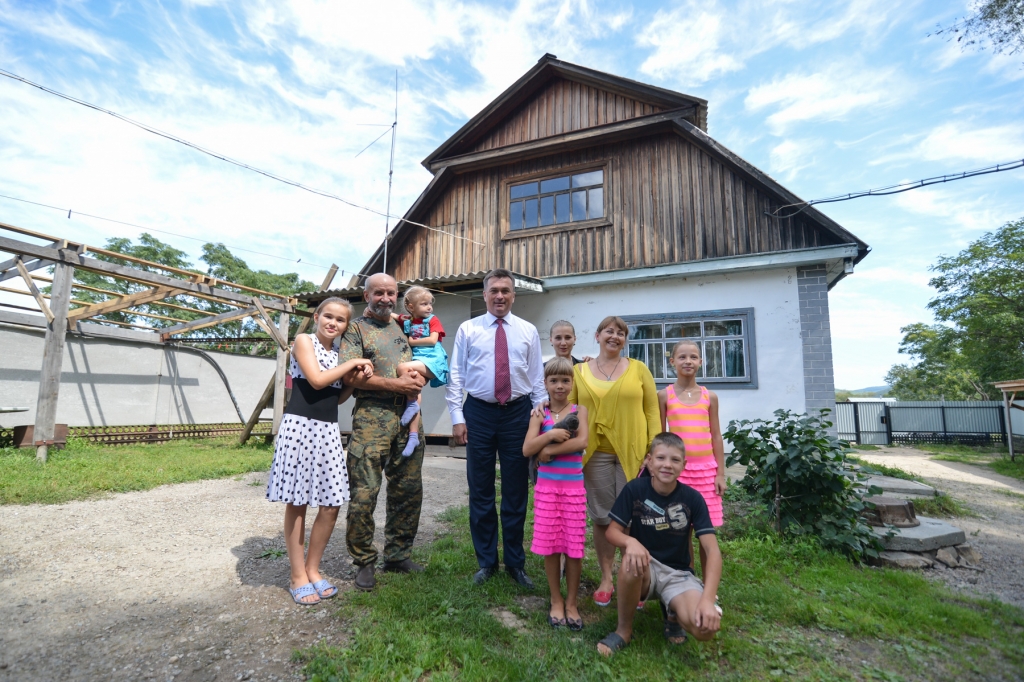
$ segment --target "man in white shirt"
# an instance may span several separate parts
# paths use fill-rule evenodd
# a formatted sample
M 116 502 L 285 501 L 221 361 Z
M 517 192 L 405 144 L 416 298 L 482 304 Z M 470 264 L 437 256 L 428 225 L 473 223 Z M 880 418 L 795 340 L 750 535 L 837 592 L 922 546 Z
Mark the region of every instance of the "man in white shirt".
M 495 457 L 497 453 L 501 473 L 502 500 L 500 516 L 506 572 L 521 586 L 531 589 L 535 586 L 525 572 L 524 529 L 528 498 L 528 459 L 523 456 L 522 447 L 528 428 L 532 408 L 547 399 L 543 376 L 543 363 L 539 335 L 535 326 L 510 313 L 515 296 L 513 275 L 505 269 L 494 269 L 485 276 L 483 284 L 487 313 L 463 323 L 456 334 L 451 359 L 447 398 L 456 443 L 467 445 L 467 477 L 469 486 L 471 535 L 480 568 L 473 580 L 480 585 L 498 571 L 497 537 L 498 516 L 495 506 Z M 463 390 L 468 394 L 463 404 Z

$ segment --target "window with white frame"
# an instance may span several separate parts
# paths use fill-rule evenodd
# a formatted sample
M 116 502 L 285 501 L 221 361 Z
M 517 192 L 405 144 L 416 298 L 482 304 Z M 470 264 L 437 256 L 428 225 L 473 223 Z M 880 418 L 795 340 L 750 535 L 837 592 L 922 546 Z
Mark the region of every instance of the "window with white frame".
M 680 313 L 652 316 L 630 316 L 624 318 L 629 328 L 628 342 L 626 351 L 629 357 L 645 363 L 658 383 L 669 383 L 677 378 L 669 361 L 670 353 L 677 342 L 683 340 L 693 341 L 701 347 L 703 362 L 697 377 L 701 384 L 732 384 L 756 387 L 756 375 L 753 336 L 753 309 L 724 311 Z

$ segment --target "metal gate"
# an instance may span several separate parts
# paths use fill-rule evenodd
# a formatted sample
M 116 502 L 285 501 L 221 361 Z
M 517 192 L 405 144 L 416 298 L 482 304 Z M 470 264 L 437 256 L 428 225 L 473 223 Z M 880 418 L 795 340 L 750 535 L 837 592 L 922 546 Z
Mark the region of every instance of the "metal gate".
M 861 444 L 882 445 L 889 445 L 889 434 L 886 426 L 885 411 L 886 404 L 882 402 L 846 402 L 836 403 L 835 420 L 839 437 L 845 440 Z

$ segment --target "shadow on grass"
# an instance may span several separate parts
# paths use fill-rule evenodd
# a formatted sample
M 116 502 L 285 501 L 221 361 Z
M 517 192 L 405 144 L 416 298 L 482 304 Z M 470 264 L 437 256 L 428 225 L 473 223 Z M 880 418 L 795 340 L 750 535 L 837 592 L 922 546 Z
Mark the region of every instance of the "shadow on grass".
M 840 557 L 821 551 L 813 541 L 785 542 L 748 524 L 742 532 L 723 534 L 725 573 L 720 595 L 725 614 L 722 631 L 716 641 L 672 646 L 663 641 L 659 606 L 649 603 L 637 617 L 634 641 L 611 660 L 596 654 L 596 642 L 615 627 L 615 608 L 598 608 L 590 599 L 580 599 L 586 628 L 580 633 L 551 629 L 546 622 L 546 589 L 541 587 L 531 596 L 501 574 L 479 588 L 470 579 L 476 568 L 465 507 L 444 513 L 445 532 L 415 556 L 428 567 L 422 575 L 383 575 L 374 594 L 343 594 L 336 614 L 346 622 L 349 636 L 344 647 L 315 646 L 298 653 L 312 681 L 398 679 L 462 680 L 701 679 L 727 680 L 770 679 L 780 676 L 813 679 L 1019 679 L 1024 670 L 1019 644 L 1024 627 L 1024 612 L 1002 604 L 961 599 L 915 574 L 855 566 Z M 526 569 L 540 586 L 543 582 L 542 558 L 530 555 Z M 595 559 L 588 553 L 583 572 L 591 590 L 598 577 Z

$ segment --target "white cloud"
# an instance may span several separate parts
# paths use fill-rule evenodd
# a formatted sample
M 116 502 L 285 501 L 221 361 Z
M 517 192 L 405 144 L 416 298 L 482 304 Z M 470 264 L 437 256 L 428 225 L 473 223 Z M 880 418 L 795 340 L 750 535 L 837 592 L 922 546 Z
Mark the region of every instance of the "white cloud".
M 909 94 L 906 87 L 900 85 L 893 69 L 871 70 L 844 62 L 833 64 L 815 73 L 790 73 L 769 83 L 751 88 L 745 100 L 746 110 L 756 112 L 770 108 L 776 110 L 765 119 L 775 133 L 781 133 L 793 124 L 815 120 L 835 121 L 843 119 L 855 112 L 865 113 L 881 107 L 890 106 Z
M 813 152 L 817 145 L 812 141 L 787 139 L 775 146 L 770 153 L 770 163 L 773 174 L 779 176 L 788 181 L 792 180 L 800 170 L 814 164 Z
M 741 60 L 721 50 L 720 45 L 732 27 L 724 25 L 725 17 L 716 11 L 715 3 L 700 3 L 692 1 L 669 12 L 659 11 L 637 39 L 639 45 L 655 49 L 639 68 L 643 73 L 662 79 L 670 79 L 685 84 L 702 84 L 716 76 L 741 69 L 743 65 Z
M 913 153 L 913 157 L 931 161 L 958 160 L 967 160 L 987 164 L 992 164 L 1010 160 L 1024 158 L 1024 125 L 1018 123 L 983 127 L 976 127 L 968 120 L 958 123 L 946 123 L 933 128 L 917 145 Z
M 0 30 L 4 23 L 17 31 L 36 35 L 57 43 L 61 43 L 96 56 L 113 59 L 117 42 L 104 37 L 95 32 L 75 24 L 61 13 L 52 13 L 25 11 L 15 8 L 8 1 L 0 2 Z

